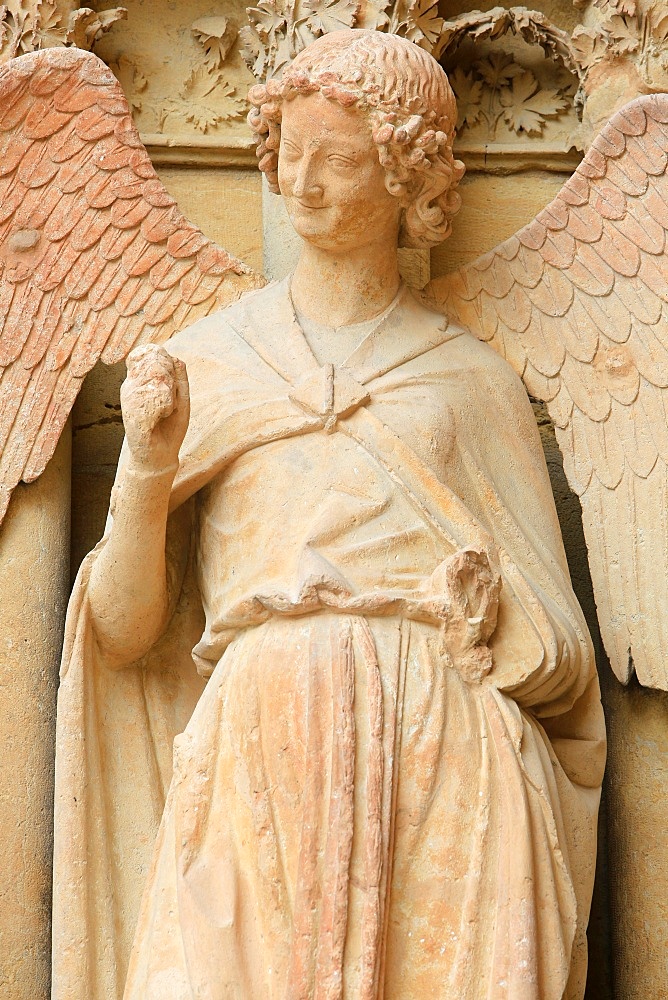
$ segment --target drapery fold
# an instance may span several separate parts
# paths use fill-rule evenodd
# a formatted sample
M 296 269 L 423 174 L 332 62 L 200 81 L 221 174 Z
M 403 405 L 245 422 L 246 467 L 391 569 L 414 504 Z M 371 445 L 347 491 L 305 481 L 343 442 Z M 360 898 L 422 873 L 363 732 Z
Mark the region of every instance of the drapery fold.
M 291 400 L 292 386 L 317 365 L 296 327 L 286 288 L 279 284 L 176 337 L 171 348 L 189 367 L 193 410 L 171 508 L 191 511 L 176 543 L 193 548 L 181 598 L 167 633 L 140 664 L 111 672 L 97 648 L 85 590 L 93 553 L 81 571 L 70 610 L 59 706 L 53 992 L 55 1000 L 121 1000 L 129 966 L 125 1000 L 249 1000 L 254 997 L 401 1000 L 418 995 L 461 1000 L 581 1000 L 586 968 L 585 931 L 593 873 L 596 809 L 605 747 L 591 645 L 568 579 L 545 468 L 527 399 L 499 358 L 404 297 L 360 355 L 354 377 L 368 389 L 368 401 L 351 413 L 312 415 Z M 491 670 L 474 681 L 461 673 L 448 649 L 448 595 L 442 589 L 449 558 L 468 548 L 482 554 L 501 576 L 497 627 L 489 639 Z M 498 412 L 492 441 L 481 415 L 492 398 Z M 205 689 L 192 665 L 211 677 Z

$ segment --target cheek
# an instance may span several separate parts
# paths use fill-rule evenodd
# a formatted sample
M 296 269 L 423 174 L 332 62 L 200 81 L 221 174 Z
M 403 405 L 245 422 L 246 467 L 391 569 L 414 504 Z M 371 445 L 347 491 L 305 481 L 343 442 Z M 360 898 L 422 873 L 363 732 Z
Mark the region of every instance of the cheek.
M 359 204 L 363 203 L 371 208 L 380 202 L 385 202 L 390 197 L 385 186 L 385 175 L 375 164 L 364 164 L 348 176 L 330 176 L 330 189 L 340 203 L 353 204 Z
M 339 176 L 332 176 L 329 180 L 328 190 L 331 202 L 342 207 L 351 207 L 358 206 L 363 202 L 368 201 L 368 193 L 358 177 L 348 178 L 342 178 Z
M 358 202 L 364 202 L 363 214 L 367 223 L 372 224 L 381 219 L 385 221 L 389 218 L 400 215 L 401 205 L 399 199 L 390 194 L 385 184 L 385 174 L 375 170 L 368 172 L 367 177 L 361 177 L 356 187 L 357 197 Z

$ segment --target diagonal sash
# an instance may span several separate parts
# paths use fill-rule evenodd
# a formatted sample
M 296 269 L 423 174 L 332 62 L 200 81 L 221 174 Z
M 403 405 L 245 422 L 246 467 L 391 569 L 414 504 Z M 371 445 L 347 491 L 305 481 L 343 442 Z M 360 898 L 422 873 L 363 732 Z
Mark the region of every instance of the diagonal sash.
M 365 407 L 360 407 L 354 413 L 338 423 L 338 429 L 352 438 L 384 469 L 396 485 L 421 512 L 425 519 L 453 551 L 473 545 L 482 547 L 489 553 L 498 555 L 503 581 L 500 600 L 499 619 L 503 624 L 502 629 L 496 631 L 489 644 L 493 650 L 495 663 L 500 666 L 491 677 L 500 687 L 505 680 L 513 687 L 521 685 L 548 660 L 558 661 L 558 648 L 553 626 L 544 605 L 508 553 L 500 547 L 456 494 L 439 479 L 410 446 Z

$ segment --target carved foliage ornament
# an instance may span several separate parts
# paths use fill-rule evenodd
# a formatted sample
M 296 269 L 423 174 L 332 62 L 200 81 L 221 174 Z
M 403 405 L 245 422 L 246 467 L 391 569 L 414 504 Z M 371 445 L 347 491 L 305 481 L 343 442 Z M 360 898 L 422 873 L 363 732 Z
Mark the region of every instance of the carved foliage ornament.
M 95 42 L 117 21 L 128 16 L 125 8 L 116 8 L 99 12 L 89 8 L 51 0 L 7 0 L 6 4 L 0 6 L 0 63 L 22 54 L 45 48 L 65 46 L 73 46 L 86 50 L 91 50 Z
M 474 127 L 478 137 L 486 141 L 497 141 L 499 125 L 510 134 L 540 135 L 547 120 L 556 118 L 573 106 L 573 96 L 582 77 L 582 70 L 569 35 L 555 26 L 540 12 L 517 8 L 468 12 L 448 22 L 439 16 L 437 4 L 431 0 L 401 0 L 395 3 L 384 3 L 373 16 L 373 27 L 407 38 L 440 60 L 447 70 L 457 97 L 460 110 L 458 131 Z M 241 30 L 243 53 L 253 73 L 260 80 L 277 75 L 291 58 L 318 35 L 348 25 L 355 26 L 363 18 L 356 4 L 346 0 L 327 6 L 328 19 L 313 5 L 316 0 L 265 0 L 259 7 L 249 9 L 250 26 Z M 516 62 L 516 58 L 498 50 L 465 68 L 459 63 L 458 52 L 464 42 L 494 42 L 507 35 L 514 35 L 529 45 L 540 45 L 549 61 L 561 68 L 557 78 L 546 83 L 531 69 Z
M 658 75 L 664 79 L 668 69 L 668 9 L 664 2 L 654 2 L 642 9 L 632 0 L 594 0 L 594 7 L 598 8 L 605 18 L 595 27 L 577 27 L 573 34 L 573 44 L 577 62 L 585 73 L 601 62 L 618 58 L 632 61 L 638 68 L 642 77 L 650 84 Z
M 439 16 L 437 3 L 432 0 L 400 0 L 396 3 L 385 2 L 378 8 L 373 20 L 373 27 L 407 38 L 422 47 L 437 59 L 446 60 L 467 37 L 476 41 L 497 39 L 509 33 L 519 36 L 526 42 L 539 45 L 549 57 L 570 71 L 579 73 L 579 65 L 568 33 L 556 27 L 541 12 L 519 7 L 508 9 L 497 7 L 485 12 L 478 11 L 462 14 L 448 22 Z M 358 26 L 359 4 L 350 0 L 263 0 L 262 4 L 248 10 L 250 26 L 241 30 L 245 59 L 257 79 L 272 77 L 308 43 L 321 34 L 348 26 Z
M 533 72 L 517 63 L 512 56 L 501 51 L 493 51 L 484 59 L 476 60 L 468 71 L 457 65 L 449 74 L 449 78 L 457 98 L 458 116 L 458 131 L 476 126 L 484 125 L 487 139 L 492 142 L 498 138 L 497 131 L 500 125 L 517 134 L 541 135 L 546 120 L 557 117 L 571 106 L 576 83 L 564 73 L 565 81 L 558 88 L 543 87 Z
M 237 29 L 222 15 L 197 19 L 191 26 L 191 33 L 198 45 L 198 55 L 191 71 L 179 90 L 178 99 L 169 99 L 162 104 L 159 113 L 158 131 L 164 131 L 167 118 L 174 117 L 192 125 L 200 132 L 206 133 L 233 119 L 242 119 L 247 111 L 247 104 L 237 93 L 236 87 L 229 81 L 223 68 L 224 64 L 237 37 Z
M 595 97 L 582 127 L 573 132 L 569 141 L 584 149 L 609 115 L 639 93 L 659 92 L 668 89 L 668 12 L 659 0 L 642 9 L 632 0 L 593 0 L 603 19 L 598 25 L 576 28 L 572 36 L 549 21 L 542 12 L 519 7 L 466 12 L 448 21 L 439 16 L 437 3 L 432 0 L 396 0 L 362 12 L 354 0 L 265 0 L 248 11 L 250 25 L 241 30 L 242 52 L 255 77 L 261 81 L 279 74 L 283 66 L 319 34 L 347 26 L 369 26 L 408 38 L 439 59 L 451 75 L 462 109 L 460 128 L 477 127 L 478 137 L 494 142 L 500 122 L 508 131 L 533 136 L 541 134 L 545 122 L 564 113 L 574 104 L 579 113 Z M 524 66 L 509 77 L 506 61 L 504 84 L 486 81 L 497 72 L 495 66 L 459 66 L 458 51 L 465 41 L 493 42 L 512 34 L 530 45 L 540 45 L 547 59 L 566 71 L 560 80 L 543 83 L 532 67 Z M 486 135 L 480 135 L 480 123 L 486 123 Z
M 263 0 L 257 7 L 248 8 L 249 25 L 241 28 L 242 53 L 249 67 L 257 79 L 261 80 L 275 76 L 296 54 L 317 37 L 334 30 L 356 26 L 360 6 L 357 0 Z
M 218 15 L 196 19 L 191 25 L 192 53 L 187 54 L 184 74 L 182 65 L 175 63 L 173 73 L 175 79 L 167 97 L 156 92 L 156 88 L 134 60 L 124 54 L 108 63 L 122 86 L 132 110 L 137 116 L 137 121 L 144 132 L 191 132 L 193 128 L 203 134 L 209 134 L 228 122 L 243 120 L 248 110 L 247 102 L 240 94 L 227 65 L 232 54 L 237 37 L 237 28 L 226 17 Z

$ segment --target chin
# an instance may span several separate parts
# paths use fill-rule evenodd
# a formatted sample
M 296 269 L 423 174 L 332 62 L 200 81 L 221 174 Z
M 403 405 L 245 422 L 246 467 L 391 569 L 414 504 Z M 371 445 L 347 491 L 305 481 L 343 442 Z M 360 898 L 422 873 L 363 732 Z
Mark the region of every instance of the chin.
M 344 227 L 332 214 L 331 210 L 327 207 L 310 209 L 295 203 L 286 205 L 290 222 L 297 233 L 302 239 L 323 249 L 331 250 L 340 249 L 342 245 L 351 242 L 342 231 Z
M 352 238 L 348 232 L 342 233 L 334 230 L 329 226 L 310 224 L 301 220 L 293 220 L 293 226 L 298 235 L 306 242 L 324 251 L 328 251 L 339 255 L 353 250 L 359 247 L 362 242 L 361 238 Z

